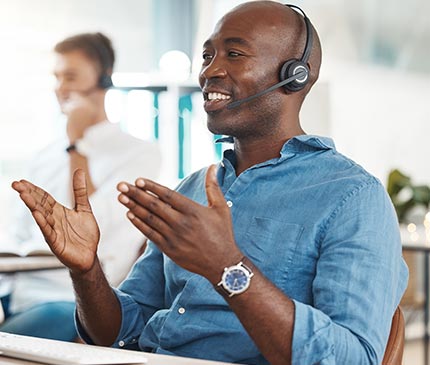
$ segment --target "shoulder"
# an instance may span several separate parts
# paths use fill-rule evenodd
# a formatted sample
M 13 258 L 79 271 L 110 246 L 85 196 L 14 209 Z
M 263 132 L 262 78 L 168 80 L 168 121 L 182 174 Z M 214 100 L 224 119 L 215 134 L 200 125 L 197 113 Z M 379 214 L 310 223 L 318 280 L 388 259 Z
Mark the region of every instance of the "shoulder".
M 307 138 L 302 140 L 298 139 L 294 141 L 300 158 L 297 159 L 297 164 L 293 167 L 298 171 L 302 171 L 307 184 L 316 184 L 328 187 L 335 186 L 338 194 L 347 193 L 365 186 L 382 186 L 381 182 L 358 163 L 337 151 L 333 141 L 329 138 L 314 136 L 307 136 Z
M 193 173 L 182 180 L 179 184 L 175 190 L 180 193 L 189 197 L 193 199 L 201 196 L 202 192 L 205 193 L 205 181 L 206 173 L 209 167 L 205 167 Z
M 122 130 L 119 124 L 106 121 L 104 121 L 93 126 L 87 130 L 83 138 L 78 145 L 79 150 L 86 155 L 92 155 L 93 153 L 116 154 L 119 152 L 124 156 L 136 154 L 153 155 L 161 154 L 157 143 L 140 139 Z
M 372 190 L 386 195 L 386 191 L 381 181 L 359 164 L 351 159 L 334 150 L 333 157 L 330 162 L 332 178 L 342 182 L 346 189 L 346 194 L 353 194 L 363 189 Z

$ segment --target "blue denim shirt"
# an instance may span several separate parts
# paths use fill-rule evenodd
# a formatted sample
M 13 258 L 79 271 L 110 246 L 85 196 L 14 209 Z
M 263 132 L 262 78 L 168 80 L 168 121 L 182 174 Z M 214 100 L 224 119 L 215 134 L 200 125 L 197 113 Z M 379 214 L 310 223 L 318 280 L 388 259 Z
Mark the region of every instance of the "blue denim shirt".
M 391 203 L 382 184 L 362 168 L 336 151 L 330 139 L 305 135 L 293 138 L 284 145 L 279 157 L 251 167 L 237 178 L 234 168 L 234 151 L 226 151 L 218 170 L 218 181 L 227 201 L 232 202 L 231 211 L 236 242 L 240 248 L 264 274 L 271 281 L 295 303 L 295 319 L 292 348 L 292 364 L 380 364 L 388 337 L 392 315 L 407 285 L 407 269 L 402 257 L 397 220 Z M 122 325 L 114 346 L 185 356 L 248 364 L 268 364 L 228 305 L 205 278 L 182 269 L 160 251 L 150 242 L 147 250 L 135 265 L 128 277 L 116 291 L 122 310 Z M 176 190 L 197 202 L 207 204 L 204 182 L 206 168 L 185 179 Z

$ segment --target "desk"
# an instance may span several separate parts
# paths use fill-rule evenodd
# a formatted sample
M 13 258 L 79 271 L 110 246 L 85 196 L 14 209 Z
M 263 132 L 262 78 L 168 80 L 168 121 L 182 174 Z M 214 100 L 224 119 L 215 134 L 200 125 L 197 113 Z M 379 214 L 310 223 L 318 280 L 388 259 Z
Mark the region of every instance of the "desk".
M 0 284 L 4 284 L 0 293 L 0 297 L 4 296 L 9 294 L 11 282 L 9 278 L 13 276 L 13 274 L 20 272 L 26 272 L 44 270 L 48 270 L 64 268 L 64 265 L 54 256 L 39 256 L 21 257 L 9 256 L 7 257 L 0 257 Z M 0 301 L 0 323 L 2 323 L 4 319 L 4 314 L 2 304 Z
M 407 241 L 402 243 L 402 250 L 406 251 L 422 253 L 424 256 L 424 320 L 424 365 L 429 365 L 429 342 L 430 338 L 429 327 L 429 304 L 430 300 L 429 296 L 430 292 L 429 284 L 430 268 L 429 262 L 430 252 L 430 244 L 418 243 L 414 243 Z
M 32 271 L 52 269 L 57 269 L 64 268 L 64 265 L 54 256 L 31 256 L 29 257 L 0 257 L 0 273 L 15 273 L 19 272 Z
M 148 362 L 141 365 L 234 365 L 229 363 L 211 361 L 181 357 L 161 355 L 149 353 L 144 353 L 148 360 Z M 42 363 L 35 362 L 6 357 L 0 355 L 0 361 L 1 365 L 42 365 Z

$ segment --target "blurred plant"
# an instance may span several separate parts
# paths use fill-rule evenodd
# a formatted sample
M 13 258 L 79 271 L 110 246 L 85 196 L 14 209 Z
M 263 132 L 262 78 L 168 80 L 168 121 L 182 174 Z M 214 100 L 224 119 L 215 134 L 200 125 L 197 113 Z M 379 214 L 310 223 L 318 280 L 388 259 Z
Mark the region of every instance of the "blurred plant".
M 387 190 L 389 195 L 393 203 L 400 223 L 406 223 L 406 216 L 412 209 L 418 206 L 421 206 L 428 210 L 430 202 L 430 187 L 425 185 L 416 186 L 412 184 L 410 177 L 396 169 L 389 172 Z

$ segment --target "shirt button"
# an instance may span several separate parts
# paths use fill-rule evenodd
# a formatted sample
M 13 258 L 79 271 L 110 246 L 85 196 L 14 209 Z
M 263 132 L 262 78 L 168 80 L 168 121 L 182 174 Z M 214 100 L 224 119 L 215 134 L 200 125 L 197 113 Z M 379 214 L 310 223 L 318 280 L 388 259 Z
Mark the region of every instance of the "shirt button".
M 179 314 L 181 314 L 181 315 L 185 313 L 186 309 L 185 311 L 185 308 L 182 307 L 178 309 Z
M 233 205 L 233 202 L 229 200 L 228 202 L 227 200 L 227 205 L 230 209 Z
M 125 344 L 124 341 L 123 342 L 122 340 L 118 342 L 118 344 L 120 347 L 124 347 Z

